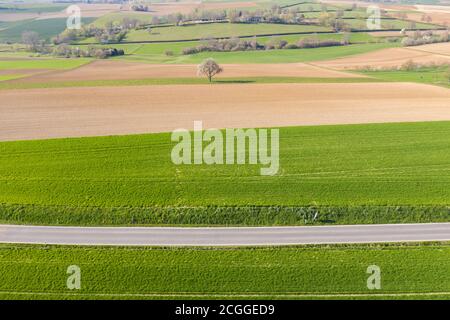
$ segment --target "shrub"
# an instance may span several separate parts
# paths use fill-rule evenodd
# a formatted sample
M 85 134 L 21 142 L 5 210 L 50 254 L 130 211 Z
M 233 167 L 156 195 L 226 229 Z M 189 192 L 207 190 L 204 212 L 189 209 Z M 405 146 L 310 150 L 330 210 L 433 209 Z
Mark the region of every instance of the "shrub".
M 418 68 L 419 67 L 417 63 L 416 63 L 412 60 L 408 60 L 400 66 L 400 70 L 408 71 L 412 71 Z
M 71 47 L 66 44 L 60 44 L 53 49 L 53 54 L 57 56 L 66 57 L 94 57 L 100 59 L 104 59 L 109 57 L 116 56 L 124 55 L 124 50 L 120 49 L 112 48 L 108 48 L 88 47 L 87 50 L 83 50 L 77 47 Z

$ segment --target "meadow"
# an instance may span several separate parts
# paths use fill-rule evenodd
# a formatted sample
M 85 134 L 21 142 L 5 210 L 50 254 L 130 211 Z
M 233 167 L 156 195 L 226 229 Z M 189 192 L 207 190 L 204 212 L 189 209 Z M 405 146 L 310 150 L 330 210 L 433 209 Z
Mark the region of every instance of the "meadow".
M 125 40 L 130 42 L 137 41 L 156 41 L 179 40 L 201 39 L 211 37 L 219 38 L 223 37 L 244 36 L 255 36 L 268 34 L 289 33 L 307 33 L 331 31 L 329 27 L 325 27 L 310 25 L 267 24 L 262 23 L 256 24 L 215 23 L 204 25 L 191 25 L 183 26 L 161 27 L 153 27 L 150 32 L 147 30 L 138 30 L 128 33 Z
M 315 223 L 367 223 L 448 221 L 450 213 L 448 206 L 450 178 L 450 122 L 445 122 L 419 123 L 294 127 L 280 129 L 280 170 L 276 176 L 260 176 L 260 165 L 188 165 L 176 166 L 171 162 L 170 153 L 175 144 L 170 141 L 170 134 L 154 134 L 33 141 L 0 142 L 0 215 L 3 222 L 90 225 L 113 224 L 257 225 L 286 224 L 306 224 L 310 212 L 320 212 L 320 219 Z
M 70 69 L 78 67 L 93 60 L 88 58 L 69 59 L 57 58 L 56 59 L 50 58 L 37 58 L 33 59 L 28 59 L 6 60 L 0 60 L 0 70 L 9 70 L 32 69 L 55 69 L 59 70 L 66 69 Z
M 0 13 L 33 13 L 54 12 L 58 12 L 63 10 L 68 6 L 64 4 L 52 3 L 20 3 L 16 2 L 10 4 L 2 2 L 0 6 Z
M 282 63 L 305 62 L 324 60 L 337 58 L 356 54 L 365 53 L 389 47 L 398 46 L 398 44 L 388 43 L 369 43 L 365 44 L 357 44 L 344 46 L 328 47 L 305 49 L 285 49 L 227 52 L 205 52 L 189 55 L 179 55 L 168 56 L 160 52 L 161 46 L 151 47 L 151 45 L 145 46 L 139 49 L 135 49 L 132 54 L 118 57 L 120 59 L 151 63 L 177 63 L 196 64 L 200 63 L 207 58 L 213 58 L 222 63 Z M 153 48 L 157 48 L 155 53 L 152 53 Z
M 398 70 L 376 71 L 366 71 L 362 73 L 364 74 L 381 80 L 388 81 L 413 82 L 438 85 L 446 87 L 450 87 L 450 83 L 449 79 L 450 75 L 450 71 L 449 67 L 442 66 L 440 67 L 428 67 L 418 68 L 415 70 L 404 71 Z
M 32 19 L 6 23 L 4 27 L 0 32 L 0 42 L 8 42 L 12 43 L 16 42 L 20 42 L 22 37 L 22 33 L 26 31 L 33 31 L 37 32 L 42 39 L 48 40 L 62 32 L 66 27 L 66 18 L 53 18 L 51 19 L 34 20 Z M 89 23 L 93 21 L 93 18 L 84 18 L 82 23 Z
M 0 83 L 0 90 L 11 89 L 61 88 L 68 87 L 91 87 L 114 86 L 139 86 L 162 85 L 175 85 L 198 84 L 210 84 L 207 78 L 200 77 L 190 78 L 157 78 L 135 79 L 99 80 L 68 81 L 16 82 L 6 82 Z M 358 77 L 338 78 L 304 77 L 229 77 L 214 80 L 210 83 L 215 85 L 226 84 L 234 84 L 289 83 L 352 83 L 383 82 L 383 80 L 372 78 L 362 78 Z M 0 81 L 6 81 L 26 77 L 26 75 L 14 74 L 0 75 Z
M 449 298 L 450 282 L 448 271 L 450 267 L 450 246 L 446 244 L 424 245 L 374 245 L 322 246 L 259 248 L 136 248 L 86 247 L 2 244 L 0 248 L 0 298 L 5 299 L 173 299 L 181 298 L 212 299 L 281 299 L 436 299 Z M 75 264 L 81 268 L 81 290 L 70 290 L 66 288 L 67 267 Z M 367 289 L 367 267 L 375 264 L 381 268 L 381 290 L 371 290 Z
M 163 53 L 166 51 L 171 51 L 176 54 L 181 54 L 183 48 L 194 47 L 202 44 L 202 41 L 188 41 L 184 42 L 177 42 L 141 44 L 117 44 L 128 53 L 143 54 L 150 54 Z M 347 34 L 341 33 L 318 33 L 314 34 L 273 36 L 261 37 L 256 37 L 257 43 L 265 44 L 270 41 L 284 40 L 294 44 L 303 39 L 308 38 L 316 38 L 320 40 L 333 40 L 342 41 Z M 348 33 L 348 39 L 351 43 L 368 42 L 376 42 L 380 40 L 366 33 Z

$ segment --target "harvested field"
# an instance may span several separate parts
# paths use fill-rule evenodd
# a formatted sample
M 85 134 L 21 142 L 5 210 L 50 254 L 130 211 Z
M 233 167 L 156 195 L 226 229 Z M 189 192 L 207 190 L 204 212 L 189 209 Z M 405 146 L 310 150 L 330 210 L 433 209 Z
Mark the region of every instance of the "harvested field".
M 450 42 L 446 42 L 448 43 L 438 43 L 426 45 L 411 47 L 408 49 L 417 50 L 438 54 L 440 54 L 450 56 Z
M 409 13 L 408 11 L 407 16 L 409 20 L 412 20 L 418 22 L 423 22 L 421 18 L 425 15 L 424 14 L 431 17 L 432 19 L 431 23 L 436 24 L 443 25 L 450 24 L 450 7 L 448 12 L 423 12 Z
M 433 5 L 415 5 L 415 8 L 417 8 L 417 10 L 424 12 L 450 12 L 450 8 L 449 6 Z
M 121 10 L 122 6 L 119 4 L 89 4 L 77 3 L 76 5 L 80 7 L 82 13 L 82 17 L 100 17 L 104 15 L 109 13 L 114 12 Z M 37 19 L 61 18 L 65 18 L 68 16 L 65 10 L 58 12 L 46 13 L 39 15 Z M 70 4 L 66 5 L 69 6 Z
M 0 21 L 7 22 L 12 22 L 25 20 L 37 18 L 39 15 L 36 13 L 0 13 Z
M 250 2 L 221 2 L 213 3 L 191 2 L 167 3 L 155 3 L 150 5 L 150 11 L 142 14 L 160 15 L 160 16 L 178 13 L 182 13 L 185 14 L 190 13 L 196 9 L 201 10 L 215 10 L 237 8 L 245 8 L 256 7 L 258 4 L 248 1 Z M 135 13 L 135 11 L 131 11 L 128 5 L 123 5 L 121 12 L 127 11 Z
M 80 88 L 11 90 L 1 91 L 0 110 L 2 117 L 0 121 L 0 140 L 38 139 L 43 138 L 105 135 L 172 131 L 177 128 L 191 128 L 194 120 L 202 120 L 205 127 L 268 127 L 306 125 L 450 120 L 450 90 L 443 88 L 426 85 L 407 83 L 358 83 L 356 84 L 275 84 L 181 85 Z
M 32 77 L 21 81 L 30 82 L 78 81 L 101 80 L 134 79 L 161 78 L 184 78 L 195 77 L 197 74 L 197 65 L 187 65 L 149 64 L 107 60 L 99 60 L 78 68 L 66 71 L 57 71 Z M 260 64 L 226 64 L 222 65 L 225 71 L 217 76 L 222 78 L 233 77 L 269 77 L 273 76 L 288 77 L 309 77 L 332 78 L 350 78 L 358 77 L 358 75 L 326 69 L 302 63 L 294 63 L 290 64 L 267 64 L 262 67 Z
M 31 19 L 42 20 L 54 18 L 67 18 L 68 16 L 65 10 L 57 12 L 44 12 L 40 14 L 36 12 L 30 12 L 8 13 L 0 13 L 0 21 L 11 22 L 15 21 L 19 21 Z M 100 17 L 108 13 L 119 11 L 122 5 L 114 4 L 88 4 L 78 3 L 75 5 L 79 6 L 82 12 L 82 17 Z M 70 5 L 68 2 L 67 7 Z
M 223 1 L 225 2 L 218 2 L 214 3 L 214 2 L 207 3 L 203 3 L 199 5 L 199 9 L 210 10 L 225 9 L 246 8 L 254 7 L 259 6 L 254 2 L 250 2 L 252 1 L 246 2 L 227 2 Z
M 450 43 L 440 43 L 434 44 L 404 48 L 389 48 L 358 55 L 314 63 L 314 65 L 322 67 L 343 70 L 358 69 L 370 67 L 371 68 L 387 68 L 398 67 L 410 59 L 416 63 L 427 65 L 428 64 L 446 64 L 450 63 L 450 55 L 447 54 L 450 52 Z

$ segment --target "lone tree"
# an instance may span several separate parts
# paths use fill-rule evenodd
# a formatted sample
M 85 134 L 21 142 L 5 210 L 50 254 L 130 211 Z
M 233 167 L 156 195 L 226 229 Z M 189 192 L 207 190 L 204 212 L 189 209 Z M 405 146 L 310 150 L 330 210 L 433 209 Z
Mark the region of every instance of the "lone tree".
M 209 58 L 205 60 L 199 65 L 198 66 L 198 75 L 203 75 L 207 77 L 209 81 L 210 82 L 211 82 L 213 77 L 219 73 L 221 73 L 223 70 L 215 60 L 211 58 Z

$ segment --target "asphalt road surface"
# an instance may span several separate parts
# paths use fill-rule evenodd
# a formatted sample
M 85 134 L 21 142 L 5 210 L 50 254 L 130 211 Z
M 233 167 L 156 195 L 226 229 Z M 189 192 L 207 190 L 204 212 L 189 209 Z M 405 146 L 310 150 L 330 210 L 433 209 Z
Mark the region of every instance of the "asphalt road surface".
M 361 225 L 323 226 L 291 227 L 258 227 L 250 228 L 246 227 L 226 228 L 176 228 L 154 227 L 75 227 L 0 225 L 0 243 L 51 244 L 82 245 L 131 245 L 154 246 L 226 246 L 312 244 L 366 243 L 389 242 L 434 241 L 450 241 L 450 223 L 433 223 L 430 224 Z

